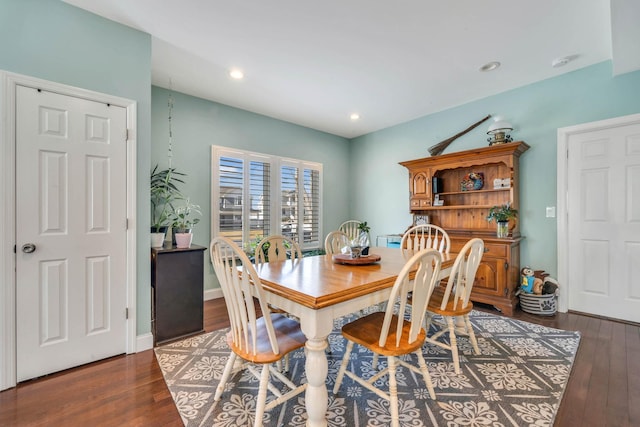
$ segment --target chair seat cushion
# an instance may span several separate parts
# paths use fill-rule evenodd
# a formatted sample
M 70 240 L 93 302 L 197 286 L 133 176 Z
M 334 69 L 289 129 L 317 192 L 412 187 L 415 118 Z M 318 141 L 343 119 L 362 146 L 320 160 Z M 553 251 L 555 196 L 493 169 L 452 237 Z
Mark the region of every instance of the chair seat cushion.
M 276 362 L 284 357 L 288 353 L 304 346 L 306 342 L 306 338 L 302 332 L 298 322 L 281 314 L 275 314 L 271 313 L 271 319 L 276 336 L 279 350 L 278 354 L 274 353 L 272 350 L 264 321 L 264 317 L 257 319 L 257 334 L 256 349 L 250 348 L 244 348 L 240 345 L 245 340 L 238 340 L 238 342 L 234 342 L 232 332 L 227 333 L 227 341 L 229 346 L 237 355 L 250 362 L 263 364 Z M 249 339 L 250 344 L 253 340 Z
M 398 346 L 396 346 L 396 327 L 398 319 L 394 314 L 391 324 L 389 335 L 386 343 L 384 347 L 379 346 L 380 335 L 385 314 L 384 312 L 375 312 L 347 324 L 342 327 L 342 333 L 345 338 L 367 348 L 376 353 L 388 356 L 395 356 L 410 353 L 420 348 L 424 342 L 426 336 L 423 328 L 419 331 L 417 338 L 414 342 L 409 343 L 407 339 L 409 335 L 410 322 L 403 321 L 402 337 Z

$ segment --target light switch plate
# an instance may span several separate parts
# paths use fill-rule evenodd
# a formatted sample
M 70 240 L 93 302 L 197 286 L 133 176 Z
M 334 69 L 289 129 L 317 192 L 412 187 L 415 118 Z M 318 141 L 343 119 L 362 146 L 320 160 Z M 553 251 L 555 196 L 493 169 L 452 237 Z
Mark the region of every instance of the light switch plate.
M 556 207 L 554 206 L 550 207 L 546 207 L 546 217 L 549 218 L 554 218 L 556 215 Z

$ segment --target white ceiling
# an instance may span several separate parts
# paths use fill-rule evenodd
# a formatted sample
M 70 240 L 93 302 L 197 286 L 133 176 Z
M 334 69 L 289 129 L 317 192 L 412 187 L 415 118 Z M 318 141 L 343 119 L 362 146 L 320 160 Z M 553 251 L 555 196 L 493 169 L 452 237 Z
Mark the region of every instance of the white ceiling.
M 152 35 L 152 81 L 155 85 L 348 138 L 352 138 L 455 106 L 614 58 L 616 74 L 640 68 L 640 59 L 637 52 L 639 4 L 638 0 L 541 0 L 531 1 L 495 0 L 333 0 L 313 1 L 291 0 L 192 0 L 170 1 L 146 0 L 63 0 L 68 3 L 145 32 Z M 560 68 L 550 67 L 553 59 L 571 55 L 577 58 Z M 478 68 L 490 61 L 499 61 L 503 65 L 493 72 L 480 72 Z M 231 67 L 241 68 L 246 76 L 241 82 L 227 76 Z M 361 120 L 353 122 L 348 117 L 353 111 L 361 114 Z M 630 27 L 635 32 L 632 44 L 625 35 Z

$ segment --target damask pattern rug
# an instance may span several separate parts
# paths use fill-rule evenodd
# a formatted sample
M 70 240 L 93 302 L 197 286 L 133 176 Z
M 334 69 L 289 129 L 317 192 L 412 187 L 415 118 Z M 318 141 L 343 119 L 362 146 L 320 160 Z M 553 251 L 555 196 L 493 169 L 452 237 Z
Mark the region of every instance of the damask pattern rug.
M 460 375 L 455 374 L 450 354 L 436 345 L 425 344 L 423 350 L 436 393 L 436 400 L 431 400 L 421 377 L 404 368 L 398 370 L 400 426 L 552 426 L 569 377 L 580 339 L 578 332 L 553 329 L 488 313 L 473 311 L 471 317 L 481 354 L 476 356 L 468 339 L 462 336 L 458 339 L 461 367 Z M 227 330 L 219 330 L 156 348 L 156 357 L 185 426 L 251 426 L 254 421 L 257 380 L 249 374 L 239 372 L 230 380 L 220 402 L 213 402 L 213 396 L 229 354 L 225 336 Z M 340 326 L 354 318 L 347 316 L 336 321 L 330 338 L 329 369 L 327 384 L 329 400 L 327 416 L 329 426 L 385 426 L 390 424 L 389 403 L 346 377 L 339 392 L 335 397 L 332 390 L 346 343 L 340 333 Z M 305 398 L 302 394 L 265 414 L 263 421 L 265 426 L 304 426 L 306 421 Z M 291 355 L 289 375 L 297 382 L 306 381 L 304 373 L 304 353 L 302 349 Z M 371 354 L 356 345 L 353 362 L 359 364 L 360 374 L 374 373 Z M 386 358 L 380 358 L 379 365 L 386 364 Z M 388 381 L 386 376 L 379 381 Z

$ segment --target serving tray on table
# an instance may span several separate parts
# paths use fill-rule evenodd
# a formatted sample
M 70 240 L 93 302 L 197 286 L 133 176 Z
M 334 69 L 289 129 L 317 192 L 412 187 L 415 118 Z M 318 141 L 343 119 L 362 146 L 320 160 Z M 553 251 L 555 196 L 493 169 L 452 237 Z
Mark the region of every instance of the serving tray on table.
M 353 265 L 367 265 L 375 263 L 381 260 L 380 255 L 375 254 L 371 254 L 364 256 L 359 257 L 361 258 L 352 258 L 350 254 L 333 254 L 333 260 L 335 263 Z

